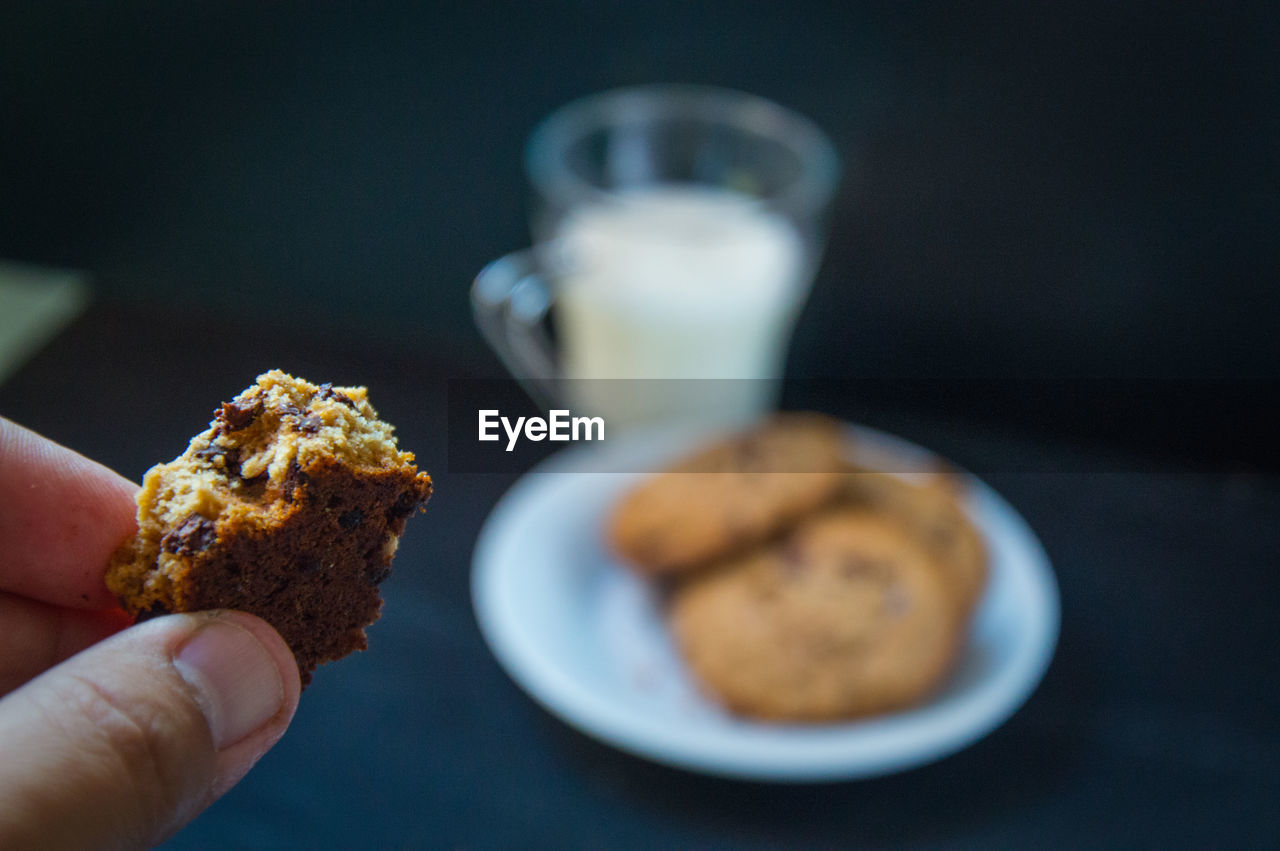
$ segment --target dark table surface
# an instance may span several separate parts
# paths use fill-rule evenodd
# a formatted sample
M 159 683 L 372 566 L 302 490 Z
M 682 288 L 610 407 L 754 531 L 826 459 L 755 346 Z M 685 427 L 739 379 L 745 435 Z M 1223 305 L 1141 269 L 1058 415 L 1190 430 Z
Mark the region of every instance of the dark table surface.
M 1057 653 L 1044 681 L 1022 710 L 989 737 L 942 762 L 884 779 L 808 786 L 779 786 L 719 780 L 657 766 L 589 740 L 551 717 L 517 688 L 490 656 L 472 615 L 469 584 L 471 548 L 489 510 L 516 476 L 451 473 L 445 469 L 446 378 L 494 373 L 492 363 L 460 364 L 440 352 L 375 342 L 330 328 L 289 329 L 288 322 L 97 304 L 0 389 L 0 412 L 138 479 L 150 464 L 173 457 L 208 420 L 211 408 L 273 365 L 320 381 L 367 384 L 374 402 L 438 482 L 428 514 L 411 524 L 387 585 L 385 617 L 371 630 L 371 651 L 320 670 L 287 736 L 240 785 L 172 841 L 172 847 L 612 847 L 928 845 L 965 846 L 1263 846 L 1280 835 L 1280 700 L 1275 605 L 1280 587 L 1280 486 L 1274 476 L 1221 472 L 1155 472 L 1118 454 L 1026 433 L 957 426 L 922 411 L 883 410 L 862 415 L 928 445 L 962 446 L 960 461 L 975 467 L 1023 513 L 1048 549 L 1060 584 L 1064 620 Z

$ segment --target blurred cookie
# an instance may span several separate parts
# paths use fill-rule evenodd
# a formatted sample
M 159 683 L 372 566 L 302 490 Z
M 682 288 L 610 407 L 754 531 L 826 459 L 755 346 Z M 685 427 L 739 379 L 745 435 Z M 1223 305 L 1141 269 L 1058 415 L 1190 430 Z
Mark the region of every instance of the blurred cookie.
M 800 525 L 781 541 L 692 578 L 674 591 L 669 614 L 673 630 L 688 666 L 706 689 L 733 711 L 763 719 L 805 721 L 831 720 L 884 712 L 911 705 L 931 693 L 945 677 L 958 648 L 960 615 L 953 594 L 926 550 L 893 521 L 861 509 L 836 508 Z
M 616 551 L 644 574 L 674 575 L 765 541 L 805 515 L 836 498 L 843 487 L 845 440 L 838 422 L 815 414 L 778 415 L 764 424 L 716 444 L 671 469 L 648 480 L 626 495 L 612 514 L 608 536 Z
M 971 612 L 982 595 L 988 571 L 988 555 L 983 537 L 970 520 L 963 506 L 964 486 L 959 477 L 946 473 L 917 474 L 910 480 L 892 474 L 855 468 L 848 476 L 845 485 L 846 495 L 850 502 L 884 514 L 900 522 L 935 558 L 966 613 Z
M 217 410 L 209 429 L 194 437 L 181 457 L 148 470 L 138 497 L 138 533 L 114 555 L 105 580 L 127 611 L 140 618 L 166 613 L 221 608 L 245 610 L 269 621 L 294 652 L 305 686 L 317 665 L 366 647 L 365 627 L 379 617 L 382 602 L 378 586 L 389 575 L 392 558 L 407 519 L 431 496 L 431 478 L 416 468 L 413 454 L 398 449 L 392 427 L 378 418 L 363 387 L 318 386 L 276 370 L 260 375 L 255 384 Z

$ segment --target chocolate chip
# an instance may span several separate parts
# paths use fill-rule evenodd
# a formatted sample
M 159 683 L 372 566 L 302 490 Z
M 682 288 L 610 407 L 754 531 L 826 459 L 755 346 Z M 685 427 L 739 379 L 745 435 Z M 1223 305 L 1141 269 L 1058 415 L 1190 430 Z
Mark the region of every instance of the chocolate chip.
M 370 568 L 366 575 L 370 584 L 375 585 L 379 585 L 388 578 L 391 572 L 391 568 L 390 564 L 381 564 Z
M 240 492 L 241 498 L 258 501 L 262 499 L 265 494 L 266 488 L 269 482 L 269 474 L 265 471 L 252 479 L 241 478 L 242 485 Z
M 349 531 L 354 529 L 359 526 L 363 519 L 363 512 L 358 509 L 354 509 L 341 514 L 338 519 L 339 525 L 345 530 Z
M 287 501 L 293 501 L 295 493 L 298 488 L 306 485 L 310 477 L 304 472 L 303 472 L 297 463 L 296 459 L 290 461 L 283 483 L 283 498 Z
M 240 476 L 241 454 L 239 448 L 234 448 L 224 451 L 224 466 L 229 473 Z
M 317 574 L 320 570 L 322 565 L 318 559 L 310 558 L 299 563 L 298 568 L 298 572 L 304 576 L 311 576 Z
M 220 456 L 222 460 L 221 464 L 226 471 L 228 476 L 238 476 L 244 483 L 257 486 L 266 486 L 268 471 L 261 472 L 258 476 L 251 478 L 244 477 L 241 471 L 242 457 L 240 447 L 224 448 L 212 444 L 208 448 L 197 450 L 193 453 L 196 457 L 214 461 Z
M 355 409 L 358 408 L 356 404 L 350 397 L 336 391 L 328 381 L 318 387 L 315 398 L 324 399 L 331 399 Z
M 252 423 L 263 410 L 263 402 L 259 397 L 247 402 L 238 400 L 223 403 L 215 413 L 217 424 L 216 428 L 218 433 L 222 434 L 243 429 Z
M 324 424 L 323 420 L 318 414 L 309 414 L 301 419 L 298 425 L 298 430 L 305 434 L 313 435 L 317 433 Z
M 165 535 L 161 540 L 161 548 L 163 552 L 184 555 L 191 555 L 205 550 L 217 540 L 216 523 L 198 514 L 191 514 L 178 527 Z
M 388 510 L 388 517 L 393 520 L 407 517 L 412 514 L 419 504 L 419 500 L 413 492 L 405 492 L 398 497 L 396 501 Z

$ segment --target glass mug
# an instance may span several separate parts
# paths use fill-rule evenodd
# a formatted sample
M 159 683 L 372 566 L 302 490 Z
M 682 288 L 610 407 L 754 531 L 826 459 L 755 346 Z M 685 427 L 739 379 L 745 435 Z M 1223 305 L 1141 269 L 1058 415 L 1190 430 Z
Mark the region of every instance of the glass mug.
M 729 90 L 690 86 L 648 86 L 616 90 L 578 100 L 553 113 L 535 129 L 526 147 L 526 172 L 536 194 L 531 226 L 536 246 L 489 263 L 473 281 L 472 304 L 477 326 L 510 371 L 542 405 L 591 410 L 617 427 L 692 417 L 717 422 L 738 422 L 758 416 L 773 406 L 792 327 L 807 296 L 823 248 L 826 210 L 838 180 L 839 162 L 831 142 L 808 120 L 764 98 Z M 555 341 L 545 327 L 549 314 L 555 325 Z

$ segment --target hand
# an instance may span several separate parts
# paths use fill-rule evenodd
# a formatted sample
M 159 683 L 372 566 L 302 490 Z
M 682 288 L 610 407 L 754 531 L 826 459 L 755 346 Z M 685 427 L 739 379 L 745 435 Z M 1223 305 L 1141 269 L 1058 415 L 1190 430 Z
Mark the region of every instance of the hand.
M 134 485 L 104 467 L 0 417 L 0 848 L 141 847 L 159 842 L 180 828 L 236 783 L 283 734 L 296 709 L 300 688 L 296 666 L 286 644 L 266 622 L 241 612 L 168 615 L 133 627 L 104 584 L 104 571 L 112 551 L 135 530 Z

